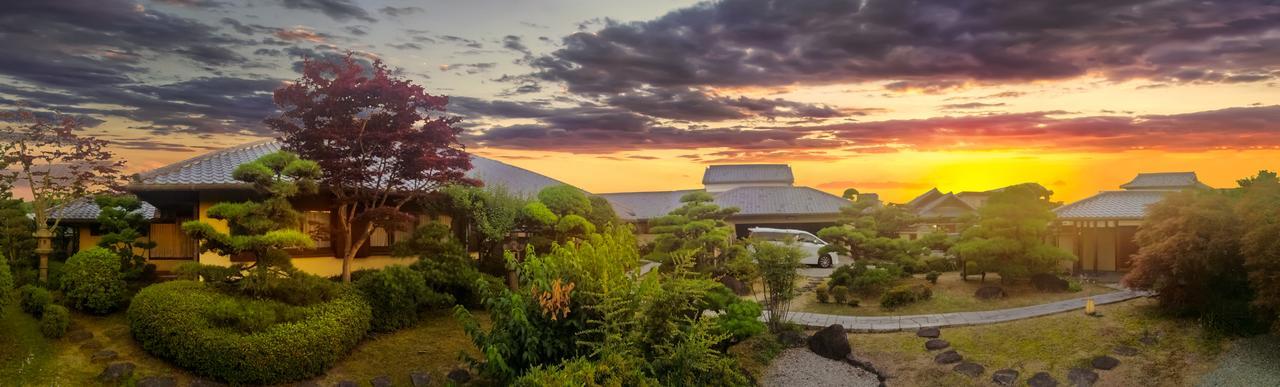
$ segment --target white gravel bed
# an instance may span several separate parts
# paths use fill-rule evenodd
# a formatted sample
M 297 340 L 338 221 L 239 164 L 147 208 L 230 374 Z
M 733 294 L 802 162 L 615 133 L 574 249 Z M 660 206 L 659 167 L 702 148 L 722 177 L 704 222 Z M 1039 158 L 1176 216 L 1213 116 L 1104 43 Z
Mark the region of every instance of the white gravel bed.
M 867 386 L 874 387 L 879 385 L 878 379 L 872 374 L 842 361 L 831 360 L 815 354 L 806 348 L 794 348 L 783 351 L 778 357 L 773 360 L 765 374 L 762 385 L 766 387 L 824 387 L 828 386 L 853 387 Z
M 1241 339 L 1234 348 L 1224 354 L 1217 368 L 1200 381 L 1199 386 L 1207 387 L 1226 386 L 1280 386 L 1280 337 L 1274 336 L 1259 336 Z

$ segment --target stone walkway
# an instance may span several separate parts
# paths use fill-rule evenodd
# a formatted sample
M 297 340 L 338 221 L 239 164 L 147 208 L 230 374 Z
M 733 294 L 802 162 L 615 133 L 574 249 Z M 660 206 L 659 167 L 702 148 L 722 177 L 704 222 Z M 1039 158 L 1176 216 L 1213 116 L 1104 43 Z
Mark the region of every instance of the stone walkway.
M 840 324 L 850 332 L 883 332 L 912 331 L 924 327 L 950 327 L 999 323 L 1024 319 L 1071 311 L 1083 308 L 1087 297 L 1079 298 L 1023 307 L 988 311 L 946 313 L 940 314 L 897 316 L 854 316 L 832 315 L 802 312 L 792 312 L 787 315 L 787 320 L 810 328 L 823 328 L 833 324 Z M 1150 292 L 1123 290 L 1091 297 L 1098 306 L 1148 296 Z

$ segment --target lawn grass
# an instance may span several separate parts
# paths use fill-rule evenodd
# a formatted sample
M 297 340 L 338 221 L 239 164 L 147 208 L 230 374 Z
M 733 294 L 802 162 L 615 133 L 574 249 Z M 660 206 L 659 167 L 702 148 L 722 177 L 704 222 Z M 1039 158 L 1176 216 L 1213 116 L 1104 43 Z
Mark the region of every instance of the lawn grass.
M 448 310 L 433 313 L 416 326 L 388 334 L 382 334 L 365 340 L 348 356 L 340 361 L 324 375 L 311 381 L 327 386 L 346 380 L 354 381 L 362 385 L 368 385 L 371 379 L 384 375 L 391 376 L 394 385 L 409 385 L 411 372 L 429 372 L 434 385 L 443 385 L 447 373 L 455 366 L 464 364 L 459 355 L 464 352 L 474 356 L 480 355 L 460 324 Z M 471 311 L 482 325 L 488 325 L 488 314 L 484 311 Z
M 857 356 L 871 361 L 891 376 L 890 385 L 950 386 L 989 385 L 993 371 L 1009 368 L 1019 371 L 1019 386 L 1036 372 L 1046 371 L 1065 385 L 1067 371 L 1073 367 L 1088 367 L 1089 361 L 1096 356 L 1109 354 L 1116 345 L 1128 345 L 1139 349 L 1139 354 L 1131 357 L 1111 355 L 1121 360 L 1121 365 L 1112 371 L 1097 371 L 1101 377 L 1097 385 L 1134 386 L 1170 386 L 1193 385 L 1214 366 L 1229 342 L 1225 338 L 1205 331 L 1193 321 L 1169 317 L 1158 311 L 1154 300 L 1137 299 L 1098 307 L 1103 317 L 1090 317 L 1080 313 L 1066 313 L 998 324 L 942 329 L 942 337 L 967 360 L 983 365 L 987 369 L 981 376 L 971 379 L 952 372 L 952 367 L 934 364 L 933 355 L 941 351 L 928 352 L 924 348 L 925 339 L 917 337 L 914 332 L 848 335 Z M 1155 345 L 1145 345 L 1137 342 L 1147 331 L 1160 337 Z
M 980 282 L 975 275 L 968 281 L 963 281 L 957 272 L 948 272 L 941 275 L 936 285 L 930 284 L 920 275 L 900 280 L 897 285 L 924 284 L 931 286 L 933 293 L 932 299 L 892 309 L 880 308 L 878 294 L 862 294 L 853 296 L 861 300 L 861 306 L 855 307 L 832 303 L 819 303 L 813 293 L 803 294 L 793 302 L 791 311 L 841 315 L 864 316 L 910 315 L 972 311 L 981 311 L 1021 307 L 1108 293 L 1116 290 L 1093 284 L 1082 284 L 1082 290 L 1078 292 L 1046 293 L 1037 291 L 1026 281 L 1010 284 L 1001 284 L 998 275 L 988 275 L 985 282 Z M 974 293 L 977 289 L 987 285 L 1001 286 L 1007 291 L 1009 297 L 993 300 L 981 300 L 974 297 Z
M 0 380 L 15 385 L 50 385 L 55 380 L 49 376 L 55 367 L 53 360 L 56 354 L 52 344 L 41 335 L 38 321 L 20 310 L 16 299 L 0 314 Z

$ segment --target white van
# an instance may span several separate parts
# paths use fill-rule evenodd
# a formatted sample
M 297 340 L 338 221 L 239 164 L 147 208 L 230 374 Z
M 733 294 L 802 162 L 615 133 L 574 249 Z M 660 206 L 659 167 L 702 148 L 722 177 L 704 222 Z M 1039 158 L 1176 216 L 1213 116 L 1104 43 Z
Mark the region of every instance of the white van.
M 813 234 L 802 230 L 768 228 L 759 227 L 748 229 L 750 233 L 749 237 L 777 244 L 790 244 L 797 247 L 806 252 L 806 257 L 801 260 L 803 264 L 814 265 L 824 268 L 828 268 L 839 265 L 838 255 L 834 253 L 829 253 L 823 256 L 819 256 L 819 249 L 829 244 Z

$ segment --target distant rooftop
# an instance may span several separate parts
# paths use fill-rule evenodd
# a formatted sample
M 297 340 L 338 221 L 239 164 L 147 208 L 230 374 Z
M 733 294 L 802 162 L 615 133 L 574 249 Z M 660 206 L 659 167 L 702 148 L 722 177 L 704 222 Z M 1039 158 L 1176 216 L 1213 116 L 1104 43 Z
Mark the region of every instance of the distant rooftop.
M 1140 219 L 1145 217 L 1148 207 L 1162 200 L 1165 196 L 1174 191 L 1150 190 L 1136 190 L 1134 191 L 1105 191 L 1073 203 L 1058 208 L 1054 210 L 1059 219 L 1077 220 L 1090 219 Z
M 1126 190 L 1176 190 L 1188 188 L 1207 188 L 1208 186 L 1200 182 L 1194 172 L 1167 172 L 1163 173 L 1140 173 L 1130 182 L 1120 186 L 1122 188 Z
M 65 222 L 90 221 L 96 220 L 101 211 L 92 198 L 81 198 L 67 204 L 67 205 L 54 211 L 54 217 L 59 217 Z M 141 202 L 141 208 L 137 211 L 146 219 L 153 219 L 157 217 L 157 209 L 152 205 L 146 202 Z
M 838 215 L 841 208 L 849 205 L 849 201 L 838 196 L 808 187 L 776 186 L 748 186 L 735 188 L 721 192 L 713 192 L 714 203 L 721 207 L 736 207 L 741 210 L 737 215 L 743 216 L 812 215 Z M 622 219 L 631 221 L 651 219 L 666 215 L 671 211 L 681 206 L 679 200 L 683 195 L 702 190 L 679 190 L 672 191 L 607 193 L 597 195 L 609 200 Z
M 736 165 L 714 165 L 707 167 L 703 179 L 703 184 L 723 184 L 776 183 L 790 184 L 794 183 L 794 177 L 790 166 L 785 164 L 740 164 Z

